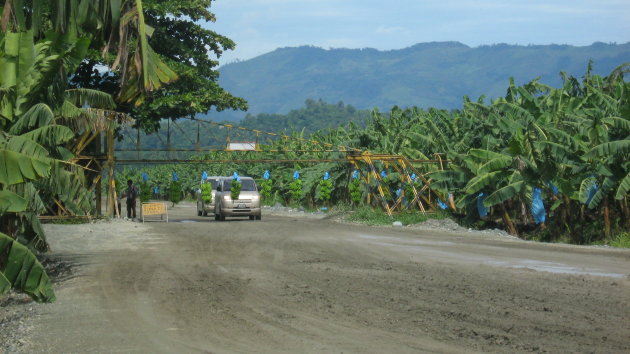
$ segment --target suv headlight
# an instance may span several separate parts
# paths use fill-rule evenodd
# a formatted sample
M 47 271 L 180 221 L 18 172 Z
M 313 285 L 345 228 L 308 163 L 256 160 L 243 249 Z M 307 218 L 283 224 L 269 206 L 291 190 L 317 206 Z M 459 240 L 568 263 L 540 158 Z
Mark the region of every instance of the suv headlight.
M 255 195 L 250 198 L 253 200 L 258 200 L 259 198 L 259 196 L 257 195 Z
M 227 201 L 231 200 L 231 199 L 230 195 L 224 195 L 223 198 L 223 200 Z

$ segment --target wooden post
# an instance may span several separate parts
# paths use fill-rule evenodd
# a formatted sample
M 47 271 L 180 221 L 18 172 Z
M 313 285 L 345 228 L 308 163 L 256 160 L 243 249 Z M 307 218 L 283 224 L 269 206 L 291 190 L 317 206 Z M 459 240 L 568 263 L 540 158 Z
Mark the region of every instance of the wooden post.
M 96 199 L 96 216 L 102 216 L 102 178 L 97 178 L 95 189 Z M 95 154 L 97 157 L 101 156 L 102 151 L 101 146 L 102 133 L 100 131 L 97 135 L 95 146 Z M 98 169 L 97 167 L 98 176 L 102 176 L 103 171 L 101 163 L 97 163 Z
M 107 216 L 113 216 L 116 201 L 114 177 L 114 134 L 112 129 L 108 129 L 107 134 L 107 154 L 108 176 L 108 189 L 107 212 Z

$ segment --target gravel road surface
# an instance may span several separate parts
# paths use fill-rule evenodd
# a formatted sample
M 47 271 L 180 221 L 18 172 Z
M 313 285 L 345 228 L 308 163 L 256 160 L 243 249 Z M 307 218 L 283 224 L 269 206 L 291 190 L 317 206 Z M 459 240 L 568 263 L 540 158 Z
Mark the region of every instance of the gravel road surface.
M 79 225 L 45 225 L 54 252 L 49 257 L 60 269 L 55 285 L 58 301 L 52 304 L 34 304 L 15 294 L 0 303 L 0 352 L 128 352 L 295 353 L 299 352 L 390 353 L 533 352 L 630 353 L 630 250 L 531 243 L 488 233 L 360 226 L 312 217 L 263 215 L 261 222 L 233 218 L 221 223 L 207 217 L 197 217 L 194 205 L 184 203 L 170 211 L 170 223 L 142 223 L 118 220 Z

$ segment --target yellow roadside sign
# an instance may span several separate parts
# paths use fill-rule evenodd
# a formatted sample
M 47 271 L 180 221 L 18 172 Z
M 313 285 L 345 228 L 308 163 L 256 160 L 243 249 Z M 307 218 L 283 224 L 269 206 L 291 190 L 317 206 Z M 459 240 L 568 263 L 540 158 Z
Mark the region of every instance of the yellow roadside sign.
M 147 221 L 164 221 L 168 222 L 168 214 L 167 207 L 166 203 L 156 202 L 150 203 L 142 203 L 142 218 L 143 222 Z M 149 219 L 145 219 L 146 216 L 153 216 L 156 215 L 161 215 L 159 220 L 153 218 Z

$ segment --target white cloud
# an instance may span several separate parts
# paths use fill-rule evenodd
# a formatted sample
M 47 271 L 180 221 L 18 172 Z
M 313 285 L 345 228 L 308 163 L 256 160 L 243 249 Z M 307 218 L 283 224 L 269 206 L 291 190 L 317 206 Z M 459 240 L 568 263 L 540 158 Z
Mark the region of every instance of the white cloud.
M 388 34 L 404 33 L 405 31 L 404 27 L 398 26 L 387 26 L 381 25 L 376 28 L 375 32 L 379 34 Z

